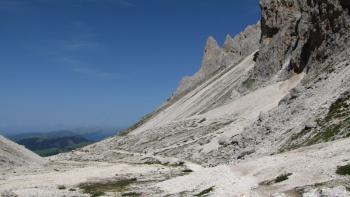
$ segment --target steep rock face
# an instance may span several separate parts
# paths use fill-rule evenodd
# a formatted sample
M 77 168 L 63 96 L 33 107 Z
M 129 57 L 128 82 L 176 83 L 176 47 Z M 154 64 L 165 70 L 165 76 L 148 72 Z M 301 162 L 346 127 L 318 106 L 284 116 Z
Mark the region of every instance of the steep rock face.
M 262 31 L 261 44 L 255 67 L 253 71 L 249 82 L 268 82 L 262 85 L 267 85 L 300 73 L 306 72 L 305 77 L 299 85 L 280 101 L 278 107 L 271 110 L 266 114 L 262 113 L 257 121 L 245 129 L 245 131 L 227 141 L 227 146 L 219 147 L 223 162 L 230 157 L 237 160 L 247 157 L 255 157 L 260 154 L 266 154 L 277 153 L 291 150 L 305 146 L 337 140 L 350 136 L 348 128 L 349 124 L 348 101 L 343 102 L 344 96 L 348 94 L 350 85 L 349 35 L 350 31 L 349 12 L 349 1 L 333 0 L 261 0 L 262 15 L 261 24 Z M 214 151 L 209 159 L 217 155 Z M 256 85 L 257 90 L 262 88 Z M 212 161 L 217 162 L 218 158 Z
M 261 44 L 255 72 L 253 74 L 253 79 L 266 80 L 270 78 L 283 68 L 288 72 L 293 72 L 300 73 L 306 68 L 313 71 L 318 69 L 316 62 L 322 62 L 327 59 L 331 55 L 344 49 L 344 43 L 348 41 L 349 33 L 349 16 L 347 11 L 349 7 L 349 1 L 343 0 L 261 0 L 260 3 L 262 9 L 261 28 L 262 32 L 260 40 Z
M 221 48 L 213 37 L 209 37 L 206 44 L 202 65 L 198 72 L 191 77 L 187 76 L 182 79 L 179 85 L 172 98 L 173 99 L 177 99 L 205 81 L 212 77 L 215 73 L 228 67 L 236 64 L 243 59 L 258 49 L 259 45 L 259 40 L 261 32 L 260 29 L 260 23 L 247 27 L 246 30 L 233 38 L 229 35 L 227 36 L 224 44 L 224 48 Z

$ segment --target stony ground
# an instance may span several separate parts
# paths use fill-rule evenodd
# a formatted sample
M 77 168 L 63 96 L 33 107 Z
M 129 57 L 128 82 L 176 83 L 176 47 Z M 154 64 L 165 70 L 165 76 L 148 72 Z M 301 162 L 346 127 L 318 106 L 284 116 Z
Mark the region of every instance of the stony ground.
M 304 148 L 276 155 L 267 156 L 255 159 L 244 160 L 234 164 L 222 165 L 211 168 L 204 168 L 199 165 L 190 162 L 177 160 L 173 158 L 162 158 L 136 154 L 139 160 L 143 160 L 144 164 L 96 162 L 50 161 L 45 167 L 33 169 L 20 168 L 15 171 L 3 172 L 0 181 L 0 191 L 4 194 L 15 194 L 21 196 L 88 196 L 98 194 L 102 196 L 125 196 L 129 195 L 140 196 L 191 196 L 207 191 L 209 196 L 275 196 L 284 194 L 288 196 L 318 196 L 322 191 L 339 196 L 350 196 L 346 187 L 350 187 L 350 177 L 336 173 L 338 167 L 350 164 L 350 139 L 345 139 Z M 286 178 L 277 183 L 276 178 L 286 174 Z

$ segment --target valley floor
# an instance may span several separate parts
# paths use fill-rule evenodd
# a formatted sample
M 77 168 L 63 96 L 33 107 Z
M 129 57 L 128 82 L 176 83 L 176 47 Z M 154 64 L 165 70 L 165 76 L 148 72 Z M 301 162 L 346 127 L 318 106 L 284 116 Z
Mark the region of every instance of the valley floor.
M 0 181 L 0 192 L 4 196 L 35 196 L 137 196 L 192 196 L 197 194 L 200 196 L 206 193 L 210 196 L 284 196 L 317 196 L 322 191 L 324 195 L 331 191 L 330 195 L 345 196 L 349 195 L 345 187 L 334 187 L 338 185 L 350 186 L 350 177 L 336 174 L 337 167 L 346 165 L 350 163 L 350 139 L 336 141 L 312 146 L 276 155 L 266 156 L 252 160 L 244 160 L 234 164 L 222 165 L 211 168 L 205 168 L 189 162 L 171 163 L 172 158 L 162 158 L 168 162 L 138 164 L 124 163 L 56 161 L 51 161 L 43 168 L 24 168 L 3 172 Z M 137 157 L 151 157 L 148 155 L 142 155 L 138 154 Z M 277 181 L 278 176 L 281 180 Z

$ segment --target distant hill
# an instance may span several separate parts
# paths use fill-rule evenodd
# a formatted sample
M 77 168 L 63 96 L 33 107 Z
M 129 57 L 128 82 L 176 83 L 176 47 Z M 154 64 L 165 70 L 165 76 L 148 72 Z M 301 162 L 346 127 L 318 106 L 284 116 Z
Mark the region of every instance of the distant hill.
M 48 156 L 58 154 L 58 153 L 70 151 L 90 144 L 94 142 L 86 139 L 80 136 L 67 136 L 63 137 L 55 137 L 51 138 L 41 137 L 35 137 L 27 138 L 16 141 L 19 144 L 23 145 L 28 149 L 33 151 L 41 156 Z
M 65 130 L 55 131 L 43 133 L 37 132 L 16 134 L 14 135 L 7 135 L 8 138 L 36 153 L 41 156 L 49 156 L 77 149 L 112 136 L 116 135 L 119 131 L 104 131 L 100 129 L 92 130 L 77 129 L 75 130 Z

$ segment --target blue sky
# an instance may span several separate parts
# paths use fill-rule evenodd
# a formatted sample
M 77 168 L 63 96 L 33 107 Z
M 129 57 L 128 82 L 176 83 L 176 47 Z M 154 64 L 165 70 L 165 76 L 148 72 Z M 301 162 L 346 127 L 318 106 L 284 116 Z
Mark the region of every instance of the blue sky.
M 184 75 L 191 75 L 199 68 L 205 43 L 208 36 L 212 35 L 222 44 L 227 33 L 234 35 L 243 30 L 247 25 L 256 23 L 261 15 L 257 0 L 111 0 L 0 0 L 0 131 L 12 132 L 43 131 L 88 126 L 127 127 L 152 110 L 168 98 Z

